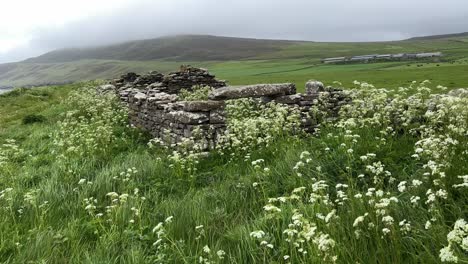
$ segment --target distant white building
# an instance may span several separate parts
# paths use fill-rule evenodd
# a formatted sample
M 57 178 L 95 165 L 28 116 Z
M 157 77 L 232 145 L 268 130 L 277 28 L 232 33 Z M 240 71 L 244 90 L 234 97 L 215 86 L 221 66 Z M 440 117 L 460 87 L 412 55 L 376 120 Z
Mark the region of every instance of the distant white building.
M 350 61 L 366 61 L 375 59 L 378 55 L 379 54 L 372 54 L 370 55 L 363 55 L 355 56 L 351 57 Z
M 410 53 L 388 54 L 377 54 L 361 55 L 350 57 L 342 57 L 326 58 L 322 60 L 323 63 L 327 63 L 350 62 L 356 62 L 361 61 L 366 62 L 376 60 L 381 60 L 404 59 L 413 59 L 426 58 L 441 57 L 443 53 L 439 52 L 429 52 L 427 53 Z
M 389 59 L 393 56 L 390 54 L 383 54 L 381 55 L 377 55 L 376 58 L 379 59 Z
M 356 56 L 354 57 L 353 57 L 349 60 L 352 61 L 365 61 L 371 59 L 373 59 L 373 57 L 368 57 Z
M 405 56 L 405 54 L 404 53 L 400 53 L 398 54 L 394 54 L 390 57 L 398 59 L 406 57 Z
M 337 57 L 333 58 L 326 58 L 321 61 L 324 63 L 329 63 L 344 62 L 346 59 L 346 57 Z
M 416 57 L 419 58 L 424 58 L 437 57 L 441 57 L 442 55 L 442 53 L 440 52 L 433 52 L 431 53 L 420 53 L 416 54 Z

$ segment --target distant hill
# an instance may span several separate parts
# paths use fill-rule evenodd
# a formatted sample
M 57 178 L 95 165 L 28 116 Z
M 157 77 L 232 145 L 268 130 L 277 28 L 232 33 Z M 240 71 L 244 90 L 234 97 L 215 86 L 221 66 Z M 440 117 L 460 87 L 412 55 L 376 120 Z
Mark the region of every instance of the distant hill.
M 440 35 L 436 35 L 426 36 L 414 37 L 407 40 L 413 41 L 424 40 L 429 40 L 444 39 L 453 38 L 468 37 L 468 32 L 463 32 L 465 33 L 446 34 Z
M 196 61 L 227 60 L 244 59 L 279 50 L 284 47 L 299 42 L 295 41 L 267 40 L 212 36 L 202 35 L 186 35 L 182 36 L 165 37 L 153 39 L 132 41 L 119 44 L 90 48 L 78 48 L 57 50 L 24 61 L 30 63 L 60 63 L 87 59 L 110 60 L 145 61 L 163 59 L 183 61 Z
M 390 54 L 440 51 L 444 54 L 443 61 L 458 61 L 468 57 L 468 33 L 421 37 L 401 41 L 379 42 L 309 42 L 305 41 L 271 40 L 195 35 L 176 36 L 127 42 L 119 44 L 89 48 L 56 50 L 21 62 L 4 64 L 0 64 L 0 89 L 10 87 L 53 84 L 89 80 L 114 78 L 128 71 L 142 73 L 152 70 L 167 72 L 175 70 L 182 64 L 190 64 L 194 66 L 207 68 L 221 78 L 234 81 L 236 83 L 244 83 L 248 81 L 244 76 L 250 76 L 259 82 L 275 81 L 284 82 L 290 80 L 289 76 L 303 71 L 311 78 L 324 71 L 328 71 L 332 74 L 345 67 L 325 66 L 320 63 L 321 59 L 328 57 L 350 56 L 370 54 Z M 340 81 L 343 75 L 338 73 L 329 78 Z M 346 69 L 360 71 L 358 65 L 346 67 Z M 433 72 L 438 73 L 435 69 L 423 77 L 430 80 Z M 388 63 L 381 67 L 382 71 L 389 67 Z M 404 63 L 406 73 L 410 68 Z M 416 67 L 416 73 L 424 70 Z M 282 76 L 275 79 L 271 76 Z M 365 80 L 369 80 L 366 74 Z M 451 74 L 457 73 L 452 70 Z

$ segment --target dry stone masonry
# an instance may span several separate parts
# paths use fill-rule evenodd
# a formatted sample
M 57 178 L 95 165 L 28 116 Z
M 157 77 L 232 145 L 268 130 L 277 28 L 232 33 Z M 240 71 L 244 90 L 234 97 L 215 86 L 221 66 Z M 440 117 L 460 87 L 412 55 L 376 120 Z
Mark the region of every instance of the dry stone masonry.
M 241 86 L 226 86 L 226 82 L 217 80 L 206 70 L 183 65 L 180 70 L 166 75 L 156 72 L 152 72 L 141 76 L 134 73 L 128 73 L 106 85 L 101 86 L 101 90 L 112 90 L 117 92 L 122 101 L 126 102 L 130 112 L 129 117 L 132 124 L 147 131 L 153 136 L 171 144 L 180 143 L 186 138 L 192 137 L 196 133 L 205 144 L 206 149 L 213 148 L 216 144 L 216 139 L 226 131 L 226 115 L 224 109 L 227 100 L 246 98 L 254 98 L 260 103 L 274 102 L 286 105 L 292 108 L 297 108 L 301 114 L 303 130 L 312 133 L 318 124 L 316 120 L 309 114 L 311 107 L 319 105 L 324 106 L 330 117 L 336 116 L 341 106 L 350 100 L 342 90 L 329 87 L 324 87 L 322 83 L 317 81 L 307 81 L 304 94 L 297 93 L 295 85 L 291 83 L 275 84 L 261 84 Z M 181 89 L 191 90 L 194 85 L 209 86 L 215 89 L 208 95 L 209 99 L 204 101 L 181 101 L 178 95 Z
M 185 89 L 189 90 L 196 85 L 209 86 L 215 88 L 225 87 L 227 82 L 216 80 L 214 75 L 211 75 L 207 70 L 188 66 L 181 66 L 180 70 L 176 72 L 172 72 L 166 75 L 153 71 L 145 75 L 140 76 L 135 73 L 129 73 L 122 75 L 120 79 L 115 79 L 112 83 L 118 90 L 120 94 L 124 97 L 133 91 L 138 90 L 150 91 L 151 89 L 152 94 L 158 93 L 177 94 L 179 93 L 181 89 Z

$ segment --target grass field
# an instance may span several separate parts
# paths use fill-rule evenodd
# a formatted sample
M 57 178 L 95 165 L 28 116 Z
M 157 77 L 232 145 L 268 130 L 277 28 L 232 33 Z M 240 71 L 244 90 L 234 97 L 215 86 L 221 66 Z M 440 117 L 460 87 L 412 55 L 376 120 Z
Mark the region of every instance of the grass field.
M 230 62 L 213 65 L 210 69 L 214 73 L 220 78 L 229 80 L 231 84 L 242 84 L 288 82 L 296 83 L 299 89 L 303 88 L 306 81 L 312 79 L 316 79 L 322 81 L 328 85 L 332 85 L 334 81 L 340 82 L 347 87 L 351 87 L 354 80 L 363 81 L 374 83 L 380 87 L 395 88 L 401 86 L 407 86 L 414 80 L 418 81 L 429 80 L 432 82 L 450 87 L 464 87 L 468 86 L 468 81 L 464 73 L 468 71 L 468 63 L 462 62 L 454 64 L 446 63 L 429 63 L 417 68 L 422 63 L 394 62 L 345 65 L 320 65 L 309 63 L 305 60 L 287 60 L 285 61 L 266 61 Z
M 113 98 L 82 88 L 93 84 L 83 84 L 17 90 L 0 96 L 0 263 L 7 263 L 265 263 L 432 263 L 449 262 L 467 263 L 468 209 L 467 97 L 432 96 L 436 84 L 416 86 L 393 97 L 385 91 L 376 89 L 355 91 L 354 103 L 341 114 L 341 121 L 323 125 L 317 135 L 292 135 L 282 130 L 288 123 L 281 118 L 266 118 L 241 109 L 249 118 L 238 120 L 246 134 L 235 140 L 244 144 L 213 152 L 207 157 L 198 157 L 182 151 L 173 152 L 161 147 L 150 147 L 148 135 L 127 125 L 124 111 Z M 300 59 L 278 67 L 272 62 L 225 63 L 219 70 L 220 76 L 240 76 L 246 72 L 264 73 L 294 69 Z M 290 80 L 302 82 L 303 69 Z M 356 73 L 370 65 L 353 65 Z M 244 82 L 271 80 L 252 77 Z M 257 63 L 270 66 L 258 70 Z M 405 78 L 397 78 L 396 82 L 407 82 Z
M 450 87 L 468 87 L 468 81 L 466 73 L 468 69 L 468 42 L 466 37 L 369 43 L 332 43 L 294 42 L 278 45 L 272 50 L 272 43 L 265 44 L 234 39 L 232 46 L 222 47 L 214 46 L 211 51 L 202 49 L 199 38 L 192 40 L 188 38 L 175 41 L 173 49 L 167 50 L 170 45 L 166 43 L 161 50 L 158 41 L 154 51 L 162 57 L 156 60 L 143 60 L 147 42 L 137 43 L 132 46 L 134 51 L 121 60 L 98 59 L 105 55 L 97 56 L 94 51 L 86 55 L 86 59 L 64 62 L 54 62 L 54 57 L 46 57 L 37 62 L 24 62 L 4 65 L 0 65 L 0 86 L 19 86 L 33 84 L 114 78 L 129 71 L 143 73 L 153 70 L 167 72 L 175 70 L 183 63 L 207 68 L 221 78 L 235 85 L 240 84 L 268 82 L 294 82 L 301 88 L 308 79 L 317 79 L 329 84 L 336 80 L 348 86 L 355 80 L 371 82 L 381 87 L 395 87 L 406 85 L 413 80 L 420 81 L 427 80 Z M 377 53 L 382 54 L 408 52 L 430 52 L 441 51 L 444 55 L 442 62 L 421 61 L 417 62 L 397 62 L 339 65 L 322 65 L 319 60 L 326 57 L 361 55 Z M 112 46 L 112 54 L 118 54 L 120 46 Z M 181 58 L 176 58 L 171 55 L 179 52 L 185 55 Z M 205 60 L 198 59 L 200 54 L 205 54 Z M 206 42 L 214 42 L 213 38 L 208 38 Z M 167 57 L 162 56 L 163 51 L 167 52 Z M 237 41 L 240 48 L 235 48 Z M 252 44 L 252 50 L 247 48 Z M 265 45 L 265 50 L 260 48 Z

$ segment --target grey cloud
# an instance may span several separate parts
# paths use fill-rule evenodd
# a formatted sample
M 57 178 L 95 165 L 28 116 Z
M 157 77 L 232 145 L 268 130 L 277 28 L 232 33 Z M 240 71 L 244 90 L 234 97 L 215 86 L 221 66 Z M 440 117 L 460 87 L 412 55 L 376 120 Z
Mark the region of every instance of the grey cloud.
M 207 34 L 229 36 L 279 39 L 297 39 L 319 41 L 378 41 L 404 39 L 414 36 L 451 33 L 468 31 L 468 2 L 461 0 L 430 1 L 426 0 L 362 0 L 358 1 L 348 0 L 329 0 L 325 1 L 307 0 L 242 0 L 232 1 L 210 0 L 163 0 L 159 1 L 135 0 L 129 7 L 116 13 L 93 17 L 66 25 L 60 29 L 46 28 L 35 32 L 29 47 L 17 50 L 6 57 L 0 58 L 0 62 L 13 59 L 21 59 L 50 50 L 68 47 L 94 46 L 131 40 L 151 38 L 167 35 L 186 34 Z

